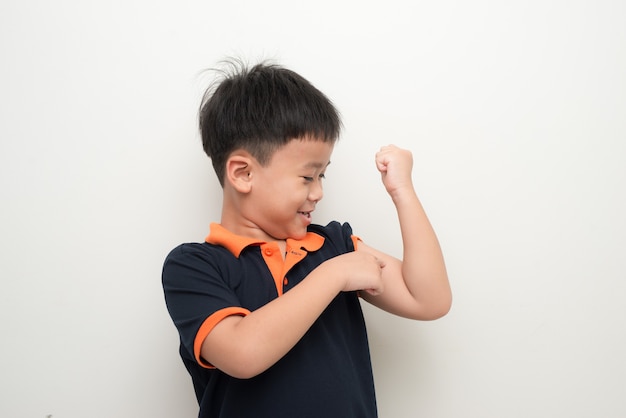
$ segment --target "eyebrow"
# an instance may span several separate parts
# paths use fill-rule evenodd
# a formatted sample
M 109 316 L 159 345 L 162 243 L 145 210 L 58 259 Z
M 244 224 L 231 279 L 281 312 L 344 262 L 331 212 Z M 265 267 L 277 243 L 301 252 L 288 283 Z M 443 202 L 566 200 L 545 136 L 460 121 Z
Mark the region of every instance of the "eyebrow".
M 329 164 L 330 166 L 331 161 L 327 161 L 329 162 L 325 165 L 322 163 L 314 162 L 310 162 L 305 165 L 305 168 L 323 168 L 328 167 Z

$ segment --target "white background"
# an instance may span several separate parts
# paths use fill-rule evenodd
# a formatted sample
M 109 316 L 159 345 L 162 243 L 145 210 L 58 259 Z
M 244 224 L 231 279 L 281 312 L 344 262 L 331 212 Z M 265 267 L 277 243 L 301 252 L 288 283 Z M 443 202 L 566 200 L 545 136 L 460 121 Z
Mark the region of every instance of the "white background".
M 449 316 L 434 322 L 413 322 L 366 308 L 381 418 L 626 417 L 626 197 L 626 3 L 618 0 L 536 1 L 341 2 L 337 1 L 154 1 L 4 0 L 0 5 L 0 275 L 0 416 L 9 418 L 194 417 L 197 410 L 190 381 L 179 359 L 177 335 L 165 309 L 160 281 L 161 265 L 168 251 L 183 241 L 203 241 L 211 221 L 219 220 L 220 189 L 199 141 L 195 122 L 200 95 L 209 81 L 200 73 L 230 54 L 254 61 L 268 57 L 302 74 L 330 97 L 343 114 L 345 129 L 327 174 L 325 197 L 314 221 L 347 220 L 365 241 L 397 256 L 402 252 L 395 214 L 372 162 L 378 147 L 391 142 L 414 151 L 416 186 L 444 248 L 455 300 Z

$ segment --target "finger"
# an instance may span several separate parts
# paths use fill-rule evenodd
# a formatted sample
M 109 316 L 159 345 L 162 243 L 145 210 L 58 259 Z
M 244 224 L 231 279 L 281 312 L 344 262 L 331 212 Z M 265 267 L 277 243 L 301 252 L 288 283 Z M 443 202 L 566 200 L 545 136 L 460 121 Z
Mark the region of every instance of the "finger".
M 375 160 L 376 164 L 378 170 L 382 172 L 387 171 L 387 168 L 390 161 L 386 154 L 382 153 L 378 153 Z

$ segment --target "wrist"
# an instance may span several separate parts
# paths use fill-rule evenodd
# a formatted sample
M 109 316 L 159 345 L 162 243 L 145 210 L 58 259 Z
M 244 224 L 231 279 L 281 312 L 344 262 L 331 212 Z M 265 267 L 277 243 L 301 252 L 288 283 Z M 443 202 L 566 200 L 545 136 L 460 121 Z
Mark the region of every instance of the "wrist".
M 314 281 L 322 284 L 322 288 L 329 290 L 336 296 L 338 294 L 343 290 L 345 286 L 344 282 L 347 281 L 342 277 L 338 277 L 337 272 L 342 270 L 341 269 L 332 267 L 336 261 L 336 257 L 325 261 L 315 268 L 308 276 L 315 275 Z
M 392 200 L 396 204 L 401 203 L 407 200 L 412 200 L 417 198 L 417 195 L 413 186 L 410 182 L 408 184 L 397 187 L 393 189 L 388 189 L 387 191 Z

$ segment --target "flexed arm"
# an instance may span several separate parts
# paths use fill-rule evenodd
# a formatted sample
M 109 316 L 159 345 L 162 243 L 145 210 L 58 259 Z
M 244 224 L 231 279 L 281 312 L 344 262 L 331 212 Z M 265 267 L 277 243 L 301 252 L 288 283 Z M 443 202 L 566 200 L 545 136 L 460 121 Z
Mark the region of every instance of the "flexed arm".
M 438 240 L 414 189 L 411 176 L 413 159 L 410 151 L 391 145 L 382 148 L 376 155 L 376 167 L 381 172 L 382 181 L 396 208 L 403 242 L 403 259 L 399 260 L 381 252 L 363 243 L 359 243 L 358 250 L 369 252 L 386 263 L 382 273 L 385 293 L 375 296 L 363 293 L 363 298 L 375 305 L 394 314 L 415 319 L 429 320 L 438 318 L 446 314 L 450 309 L 452 297 L 444 260 Z
M 366 253 L 350 252 L 327 260 L 315 269 L 301 282 L 289 291 L 246 316 L 229 316 L 217 324 L 202 343 L 201 352 L 203 359 L 224 372 L 238 378 L 250 378 L 266 370 L 286 354 L 301 338 L 323 311 L 339 292 L 366 289 L 369 295 L 381 294 L 383 290 L 381 272 L 385 265 L 382 261 Z

